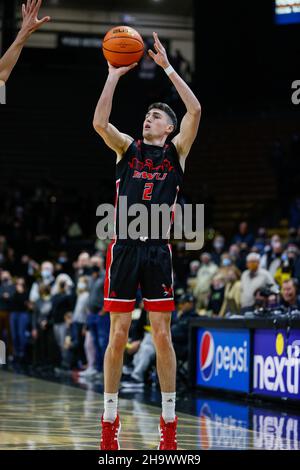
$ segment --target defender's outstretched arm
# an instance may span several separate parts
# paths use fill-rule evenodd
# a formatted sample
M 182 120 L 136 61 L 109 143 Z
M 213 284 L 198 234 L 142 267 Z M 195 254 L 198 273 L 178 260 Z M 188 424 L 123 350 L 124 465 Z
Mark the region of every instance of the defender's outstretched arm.
M 39 20 L 38 19 L 38 14 L 43 0 L 27 0 L 27 3 L 22 5 L 22 14 L 23 20 L 21 28 L 14 42 L 13 43 L 0 60 L 0 84 L 7 81 L 13 69 L 17 62 L 23 48 L 26 42 L 32 33 L 41 27 L 46 22 L 50 21 L 50 17 L 46 16 Z

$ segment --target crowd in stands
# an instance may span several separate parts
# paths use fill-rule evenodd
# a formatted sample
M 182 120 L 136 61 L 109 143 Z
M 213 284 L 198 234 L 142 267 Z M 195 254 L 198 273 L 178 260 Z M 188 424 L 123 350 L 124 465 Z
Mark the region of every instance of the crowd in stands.
M 54 370 L 59 373 L 76 371 L 81 380 L 101 380 L 103 375 L 103 360 L 109 337 L 110 315 L 103 309 L 104 299 L 105 258 L 108 242 L 92 241 L 89 250 L 78 250 L 76 257 L 68 251 L 68 239 L 63 250 L 53 250 L 49 259 L 33 258 L 29 243 L 24 252 L 20 251 L 21 243 L 17 228 L 23 224 L 23 210 L 15 211 L 15 216 L 10 231 L 2 223 L 0 235 L 0 337 L 7 345 L 8 359 L 12 365 L 30 366 L 36 370 L 46 374 Z M 300 280 L 300 229 L 291 227 L 285 239 L 276 234 L 268 237 L 268 231 L 262 227 L 253 233 L 246 222 L 241 222 L 236 234 L 230 239 L 216 233 L 211 243 L 207 243 L 201 252 L 187 252 L 182 242 L 173 245 L 175 310 L 172 315 L 171 333 L 178 362 L 183 363 L 188 359 L 189 321 L 199 315 L 229 318 L 233 315 L 242 315 L 256 309 L 271 309 L 281 306 L 299 309 L 298 284 Z M 143 388 L 146 382 L 153 379 L 155 352 L 148 315 L 143 306 L 142 294 L 138 290 L 129 335 L 129 340 L 125 350 L 122 383 L 124 389 L 132 387 Z

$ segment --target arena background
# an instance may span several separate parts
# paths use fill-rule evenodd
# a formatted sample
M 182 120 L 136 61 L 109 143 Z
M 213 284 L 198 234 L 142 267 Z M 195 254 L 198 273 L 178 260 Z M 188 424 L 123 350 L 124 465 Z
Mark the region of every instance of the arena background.
M 202 252 L 213 252 L 213 239 L 219 234 L 224 235 L 227 248 L 237 233 L 240 222 L 246 221 L 259 246 L 262 234 L 266 244 L 274 234 L 280 236 L 283 245 L 294 244 L 300 248 L 300 160 L 299 99 L 292 100 L 294 82 L 299 79 L 300 23 L 281 24 L 275 21 L 275 1 L 254 2 L 171 0 L 117 1 L 43 0 L 42 14 L 49 14 L 53 20 L 31 36 L 6 86 L 7 104 L 0 107 L 0 268 L 15 276 L 23 275 L 29 259 L 40 263 L 48 259 L 57 263 L 61 252 L 68 257 L 68 273 L 73 274 L 73 263 L 82 251 L 87 250 L 92 254 L 103 249 L 96 239 L 96 207 L 103 202 L 113 202 L 115 162 L 114 157 L 97 136 L 92 125 L 94 109 L 107 76 L 107 65 L 101 52 L 101 40 L 108 29 L 117 24 L 128 24 L 139 31 L 148 44 L 152 45 L 152 30 L 157 31 L 170 56 L 173 64 L 191 86 L 202 105 L 202 117 L 198 136 L 187 161 L 183 197 L 184 202 L 205 203 L 205 245 L 201 253 L 184 253 L 174 245 L 174 265 L 181 294 L 185 291 L 190 261 L 199 259 Z M 188 385 L 183 380 L 183 396 L 189 397 L 180 403 L 179 411 L 194 418 L 188 425 L 199 427 L 196 439 L 185 437 L 184 449 L 225 448 L 268 448 L 268 441 L 258 444 L 251 434 L 259 415 L 265 417 L 269 409 L 238 402 L 224 406 L 210 396 L 206 400 L 194 391 L 187 394 Z M 184 109 L 165 74 L 158 68 L 149 68 L 139 67 L 120 81 L 114 101 L 111 121 L 125 133 L 140 137 L 146 106 L 155 101 L 167 101 L 182 118 Z M 20 1 L 2 0 L 0 4 L 0 56 L 10 46 L 20 23 Z M 214 425 L 219 415 L 225 433 L 227 416 L 235 416 L 244 432 L 232 434 L 228 442 L 215 432 L 205 437 L 205 423 L 210 419 Z M 7 434 L 11 421 L 3 408 L 3 444 L 0 448 L 20 449 L 30 446 L 24 439 Z M 135 401 L 136 413 L 151 413 L 146 407 L 160 402 L 152 388 L 144 397 Z M 2 396 L 12 395 L 17 403 L 19 387 L 23 388 L 21 375 L 11 374 Z M 87 444 L 71 439 L 59 448 L 94 448 L 96 430 L 87 435 Z M 92 420 L 101 409 L 101 399 L 90 395 L 85 402 L 88 409 L 85 416 Z M 272 417 L 289 417 L 298 430 L 299 418 L 295 409 L 289 414 L 277 404 L 270 412 Z M 52 438 L 39 440 L 35 431 L 33 448 L 57 449 L 60 445 Z M 29 383 L 26 389 L 34 403 L 40 388 Z M 299 448 L 299 438 L 290 442 L 284 433 L 282 446 Z M 63 410 L 63 401 L 69 399 L 67 390 L 60 389 L 61 402 L 58 406 Z M 62 387 L 75 377 L 54 378 Z M 102 383 L 95 384 L 86 390 L 102 391 Z M 128 434 L 126 446 L 136 445 L 132 436 Z M 70 406 L 80 403 L 82 396 L 75 396 Z M 51 410 L 45 408 L 42 416 L 47 417 Z M 207 413 L 209 407 L 216 410 L 214 415 Z M 126 401 L 131 419 L 134 413 Z M 20 371 L 28 373 L 27 363 Z M 21 436 L 23 423 L 18 421 Z

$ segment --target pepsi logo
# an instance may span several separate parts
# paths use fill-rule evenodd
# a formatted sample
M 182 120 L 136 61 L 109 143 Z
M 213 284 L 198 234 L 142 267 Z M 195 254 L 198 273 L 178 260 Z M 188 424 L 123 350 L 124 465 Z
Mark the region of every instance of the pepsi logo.
M 210 332 L 206 331 L 203 335 L 201 340 L 200 349 L 200 370 L 202 377 L 204 381 L 209 381 L 212 377 L 214 366 L 214 359 L 215 347 L 213 338 Z

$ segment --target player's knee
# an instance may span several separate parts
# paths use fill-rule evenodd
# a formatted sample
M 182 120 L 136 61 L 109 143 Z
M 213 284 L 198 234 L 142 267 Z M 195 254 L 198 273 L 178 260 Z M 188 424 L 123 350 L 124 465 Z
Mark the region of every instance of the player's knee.
M 126 346 L 128 339 L 128 330 L 126 329 L 120 328 L 111 333 L 110 345 L 114 350 L 119 352 L 123 352 Z
M 166 330 L 157 328 L 159 329 L 155 329 L 152 331 L 154 343 L 155 343 L 156 347 L 161 349 L 165 348 L 169 348 L 171 345 L 172 344 L 170 332 Z

